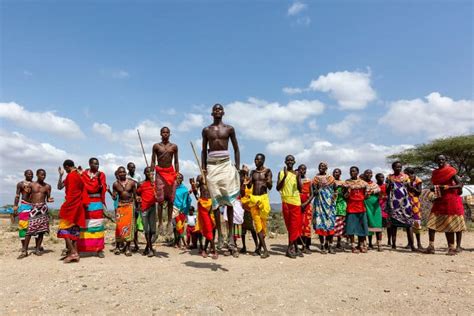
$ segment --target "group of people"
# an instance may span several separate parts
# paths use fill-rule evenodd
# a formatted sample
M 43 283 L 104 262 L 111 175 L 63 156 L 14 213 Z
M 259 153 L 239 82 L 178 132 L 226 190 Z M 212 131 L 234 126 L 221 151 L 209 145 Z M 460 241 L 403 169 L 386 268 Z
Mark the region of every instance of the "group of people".
M 161 129 L 161 141 L 152 147 L 151 165 L 146 167 L 142 176 L 136 172 L 134 162 L 115 171 L 116 181 L 109 187 L 104 173 L 99 170 L 99 160 L 91 157 L 88 169 L 76 168 L 73 160 L 66 160 L 59 169 L 58 189 L 65 189 L 65 200 L 59 211 L 59 224 L 57 236 L 65 240 L 66 247 L 62 255 L 65 263 L 78 262 L 82 253 L 95 253 L 100 257 L 104 257 L 105 218 L 107 214 L 105 207 L 105 196 L 108 191 L 115 202 L 115 254 L 130 256 L 138 250 L 138 231 L 143 231 L 147 243 L 142 255 L 155 256 L 153 245 L 158 235 L 174 235 L 174 244 L 179 247 L 198 247 L 202 256 L 217 259 L 219 249 L 226 249 L 224 253 L 238 257 L 239 253 L 247 253 L 246 232 L 250 230 L 255 246 L 254 254 L 267 259 L 269 255 L 265 239 L 268 234 L 267 224 L 271 208 L 268 192 L 273 188 L 272 171 L 265 166 L 265 155 L 260 153 L 255 156 L 255 167 L 252 171 L 246 166 L 240 167 L 240 151 L 234 127 L 223 123 L 224 109 L 219 103 L 212 108 L 213 123 L 203 129 L 200 174 L 190 180 L 190 190 L 183 183 L 183 177 L 179 172 L 178 146 L 170 142 L 170 130 L 166 126 Z M 400 161 L 392 164 L 393 173 L 385 178 L 383 174 L 376 174 L 374 182 L 372 170 L 365 170 L 361 175 L 357 166 L 350 167 L 350 179 L 341 180 L 342 171 L 336 167 L 330 175 L 327 162 L 320 162 L 316 176 L 312 179 L 306 176 L 307 166 L 301 165 L 295 168 L 295 157 L 289 154 L 285 159 L 285 167 L 277 175 L 276 188 L 281 196 L 283 216 L 288 233 L 287 257 L 294 258 L 311 253 L 311 235 L 318 235 L 322 254 L 335 254 L 337 249 L 343 249 L 342 238 L 347 238 L 353 253 L 366 253 L 370 247 L 382 252 L 382 230 L 386 228 L 390 247 L 396 248 L 397 231 L 400 226 L 407 231 L 408 249 L 433 254 L 435 232 L 445 232 L 448 244 L 448 255 L 454 255 L 461 250 L 460 242 L 465 226 L 464 211 L 460 195 L 462 184 L 455 169 L 448 165 L 443 155 L 437 155 L 438 169 L 433 171 L 431 193 L 433 205 L 427 224 L 429 231 L 429 247 L 423 249 L 420 236 L 422 218 L 420 200 L 422 182 L 409 167 L 404 170 Z M 19 218 L 19 233 L 22 244 L 20 259 L 28 256 L 29 243 L 32 236 L 36 237 L 35 255 L 43 254 L 42 240 L 45 233 L 49 233 L 48 203 L 53 202 L 50 185 L 45 182 L 46 171 L 40 168 L 37 172 L 37 181 L 33 182 L 33 171 L 25 171 L 25 181 L 18 182 L 14 210 Z M 235 162 L 230 160 L 229 141 L 233 146 Z M 226 239 L 221 226 L 221 215 L 227 227 Z M 192 195 L 197 199 L 197 216 L 192 205 Z M 163 210 L 167 211 L 167 223 L 164 225 Z M 236 244 L 239 237 L 242 241 L 240 252 Z

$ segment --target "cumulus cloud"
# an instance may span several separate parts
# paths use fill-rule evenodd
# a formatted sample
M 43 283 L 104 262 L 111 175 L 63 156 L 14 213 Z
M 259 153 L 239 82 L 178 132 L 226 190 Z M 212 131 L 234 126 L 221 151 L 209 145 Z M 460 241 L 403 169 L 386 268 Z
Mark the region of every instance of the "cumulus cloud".
M 38 142 L 17 132 L 9 132 L 0 129 L 0 201 L 5 204 L 12 203 L 15 192 L 15 185 L 24 178 L 23 176 L 24 170 L 29 169 L 36 170 L 43 167 L 47 172 L 47 182 L 54 185 L 57 180 L 57 167 L 67 158 L 76 159 L 77 157 L 66 152 L 66 151 L 46 142 Z M 52 190 L 56 196 L 59 194 L 56 190 Z
M 322 161 L 328 162 L 331 170 L 337 167 L 342 169 L 348 176 L 348 168 L 353 165 L 357 165 L 361 170 L 369 168 L 376 172 L 388 172 L 388 166 L 385 158 L 390 155 L 405 150 L 414 146 L 405 144 L 387 146 L 370 143 L 362 143 L 358 144 L 348 143 L 335 144 L 326 140 L 319 140 L 313 142 L 310 146 L 305 148 L 295 155 L 298 164 L 303 163 L 309 167 L 316 168 L 318 163 Z
M 312 80 L 309 86 L 310 90 L 328 93 L 331 97 L 337 101 L 341 109 L 350 110 L 357 110 L 364 109 L 368 104 L 370 102 L 376 99 L 376 93 L 371 85 L 371 73 L 341 71 L 343 72 L 331 72 L 326 75 L 320 75 L 317 80 Z
M 297 15 L 303 11 L 307 9 L 307 5 L 304 3 L 297 1 L 296 1 L 289 6 L 287 13 L 289 16 L 293 16 Z
M 266 101 L 251 98 L 246 102 L 236 101 L 225 106 L 226 119 L 239 130 L 239 132 L 249 139 L 253 139 L 267 141 L 274 141 L 288 136 L 290 132 L 292 124 L 300 123 L 313 116 L 321 115 L 324 111 L 325 105 L 317 100 L 295 100 L 291 101 L 286 105 L 281 105 L 276 102 L 271 103 Z
M 79 126 L 72 120 L 68 118 L 56 115 L 55 113 L 50 111 L 42 112 L 35 112 L 29 111 L 22 106 L 14 102 L 10 102 L 8 103 L 0 103 L 0 117 L 11 121 L 17 125 L 22 127 L 39 131 L 43 131 L 69 138 L 77 139 L 84 138 L 84 135 Z
M 202 128 L 205 124 L 203 115 L 199 114 L 190 113 L 186 113 L 185 116 L 184 120 L 178 125 L 178 130 L 183 132 L 188 131 L 194 128 Z
M 329 124 L 326 129 L 329 132 L 340 138 L 343 138 L 351 135 L 353 127 L 358 123 L 362 120 L 361 119 L 359 115 L 350 115 L 346 116 L 343 120 L 337 123 Z
M 474 100 L 454 100 L 448 97 L 443 96 L 437 92 L 433 92 L 423 99 L 401 100 L 395 101 L 390 103 L 388 112 L 379 120 L 380 124 L 388 125 L 395 132 L 406 135 L 411 134 L 421 134 L 431 138 L 470 133 L 474 130 Z
M 299 94 L 303 92 L 304 90 L 305 89 L 297 88 L 289 87 L 285 87 L 281 90 L 286 94 L 290 94 L 289 95 L 295 94 Z
M 281 141 L 275 141 L 268 143 L 265 150 L 271 154 L 285 156 L 289 154 L 294 154 L 294 153 L 302 151 L 304 149 L 304 145 L 302 140 L 298 138 L 291 138 Z

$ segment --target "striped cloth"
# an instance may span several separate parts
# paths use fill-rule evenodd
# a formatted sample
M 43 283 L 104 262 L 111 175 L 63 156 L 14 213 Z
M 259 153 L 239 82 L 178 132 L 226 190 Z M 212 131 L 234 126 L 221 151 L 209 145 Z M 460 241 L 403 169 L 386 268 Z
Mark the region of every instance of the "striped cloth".
M 22 200 L 20 205 L 18 209 L 19 227 L 19 236 L 20 240 L 24 240 L 25 239 L 28 228 L 29 216 L 29 214 L 32 208 L 32 204 L 23 200 Z
M 98 252 L 104 250 L 104 239 L 105 235 L 104 216 L 103 203 L 102 203 L 100 194 L 89 194 L 89 203 L 85 213 L 86 223 L 86 227 L 81 228 L 80 234 L 80 238 L 77 244 L 79 252 Z
M 466 230 L 465 221 L 463 215 L 450 215 L 438 214 L 431 212 L 428 219 L 427 227 L 438 232 L 461 232 Z

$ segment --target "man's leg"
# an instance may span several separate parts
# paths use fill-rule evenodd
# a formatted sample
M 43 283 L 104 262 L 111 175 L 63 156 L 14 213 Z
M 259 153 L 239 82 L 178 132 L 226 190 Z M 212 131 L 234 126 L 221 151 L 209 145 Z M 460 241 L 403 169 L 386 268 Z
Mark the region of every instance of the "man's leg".
M 456 254 L 455 241 L 455 233 L 451 232 L 447 232 L 445 233 L 448 245 L 448 251 L 447 255 L 454 255 Z
M 227 234 L 227 238 L 229 242 L 229 248 L 232 252 L 236 246 L 233 237 L 234 233 L 233 216 L 234 215 L 233 208 L 232 206 L 227 206 L 227 226 L 228 230 Z
M 37 237 L 35 239 L 36 248 L 35 251 L 35 255 L 40 256 L 42 255 L 42 244 L 44 236 L 44 233 L 39 233 Z
M 462 236 L 462 231 L 455 233 L 456 237 L 456 252 L 462 252 L 462 250 L 463 250 L 461 246 Z
M 432 229 L 429 229 L 429 246 L 426 248 L 425 253 L 430 254 L 434 254 L 435 252 L 434 241 L 435 243 L 435 237 L 436 231 Z
M 169 201 L 167 201 L 167 217 L 168 215 L 167 222 L 167 235 L 172 235 L 173 231 L 172 219 L 173 207 L 173 203 Z
M 217 210 L 214 210 L 215 214 L 216 225 L 218 240 L 217 246 L 217 250 L 221 250 L 223 246 L 223 237 L 221 221 L 221 215 L 219 209 L 215 209 Z M 214 241 L 215 236 L 215 232 L 214 234 L 213 241 Z
M 391 227 L 392 235 L 392 249 L 396 249 L 396 243 L 397 233 L 398 227 Z
M 416 251 L 416 247 L 415 249 L 414 244 L 413 229 L 414 228 L 410 227 L 406 229 L 408 242 L 409 246 L 412 251 Z
M 241 236 L 242 242 L 242 247 L 240 251 L 240 253 L 245 254 L 247 253 L 246 244 L 246 237 L 245 239 L 247 230 L 245 227 L 242 227 L 242 232 Z
M 163 203 L 158 203 L 157 207 L 158 211 L 158 233 L 160 236 L 164 236 L 163 221 Z
M 257 235 L 258 235 L 259 243 L 260 247 L 263 247 L 263 253 L 260 257 L 264 259 L 269 257 L 269 255 L 265 241 L 265 235 L 262 229 Z
M 24 240 L 22 240 L 22 249 L 20 254 L 17 259 L 22 259 L 28 256 L 28 248 L 31 237 L 30 235 L 26 235 Z

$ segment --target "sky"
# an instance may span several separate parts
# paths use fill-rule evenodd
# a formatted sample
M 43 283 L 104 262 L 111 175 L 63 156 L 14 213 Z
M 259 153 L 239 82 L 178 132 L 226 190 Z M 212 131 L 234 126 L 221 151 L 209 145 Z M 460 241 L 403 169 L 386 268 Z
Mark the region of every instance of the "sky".
M 133 160 L 141 173 L 145 165 L 136 131 L 140 129 L 149 161 L 153 144 L 160 141 L 159 129 L 169 125 L 172 134 L 171 141 L 178 144 L 182 174 L 187 178 L 199 173 L 190 146 L 192 140 L 200 150 L 201 130 L 212 122 L 211 106 L 219 102 L 225 109 L 224 122 L 235 127 L 240 147 L 242 163 L 252 166 L 255 153 L 264 152 L 275 179 L 287 154 L 295 155 L 297 164 L 304 163 L 309 167 L 308 176 L 313 177 L 320 161 L 328 162 L 330 171 L 339 166 L 346 177 L 351 165 L 386 173 L 390 171 L 386 156 L 439 137 L 472 134 L 474 129 L 473 72 L 473 3 L 469 1 L 350 1 L 346 0 L 282 1 L 110 1 L 42 1 L 2 0 L 0 9 L 0 205 L 13 203 L 16 183 L 22 179 L 24 169 L 46 168 L 48 181 L 55 187 L 58 179 L 57 168 L 68 157 L 85 168 L 90 157 L 98 157 L 110 184 L 114 180 L 113 171 Z M 53 190 L 57 206 L 63 199 L 64 193 Z M 278 202 L 278 192 L 271 192 L 271 202 Z

